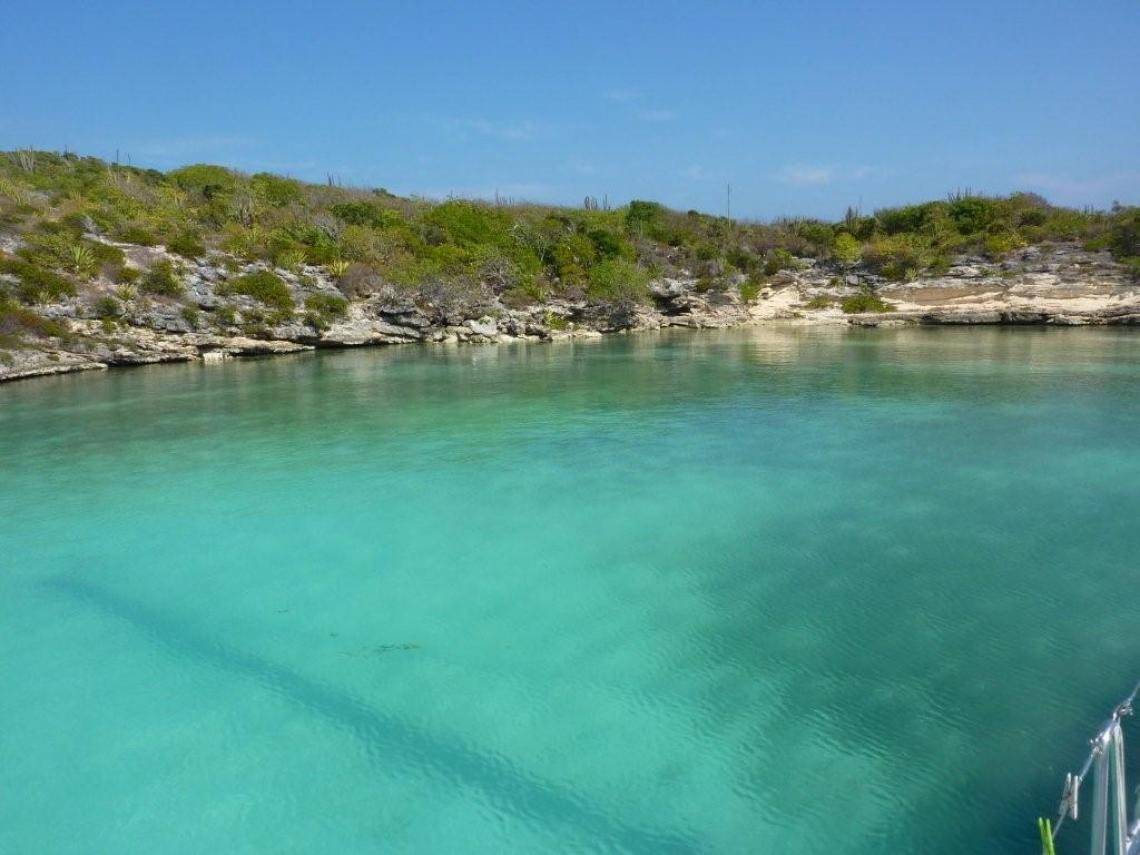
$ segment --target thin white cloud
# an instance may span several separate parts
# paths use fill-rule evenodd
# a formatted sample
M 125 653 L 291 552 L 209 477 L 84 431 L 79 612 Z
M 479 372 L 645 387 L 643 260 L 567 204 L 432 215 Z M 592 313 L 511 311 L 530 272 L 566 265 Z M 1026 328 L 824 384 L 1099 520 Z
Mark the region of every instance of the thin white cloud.
M 676 119 L 677 115 L 674 111 L 666 109 L 655 109 L 639 112 L 637 117 L 643 121 L 652 122 L 667 122 Z
M 876 171 L 874 167 L 863 165 L 855 167 L 838 167 L 829 165 L 799 164 L 785 165 L 772 176 L 782 183 L 799 186 L 821 186 L 839 182 L 859 181 Z
M 539 135 L 538 124 L 531 120 L 514 120 L 500 121 L 484 119 L 468 119 L 459 121 L 459 126 L 485 136 L 493 137 L 504 141 L 521 142 L 533 140 Z
M 833 167 L 801 164 L 791 164 L 783 167 L 776 175 L 777 180 L 789 184 L 802 186 L 809 185 L 823 185 L 830 184 L 835 178 L 835 171 Z
M 1094 197 L 1105 197 L 1114 193 L 1124 193 L 1135 188 L 1140 182 L 1140 172 L 1126 171 L 1089 178 L 1074 178 L 1066 174 L 1036 173 L 1023 173 L 1015 176 L 1015 182 L 1025 189 L 1040 190 L 1057 194 L 1068 199 L 1086 199 Z
M 132 155 L 159 158 L 183 158 L 250 147 L 256 143 L 254 139 L 244 136 L 214 135 L 216 136 L 192 136 L 147 140 L 132 145 L 120 147 L 124 153 L 129 151 Z

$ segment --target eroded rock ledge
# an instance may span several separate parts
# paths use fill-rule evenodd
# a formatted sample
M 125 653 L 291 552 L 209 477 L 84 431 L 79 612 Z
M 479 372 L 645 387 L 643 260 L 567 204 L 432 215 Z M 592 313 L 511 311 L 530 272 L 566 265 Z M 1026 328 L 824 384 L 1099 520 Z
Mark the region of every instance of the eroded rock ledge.
M 618 304 L 560 300 L 520 308 L 505 305 L 494 295 L 456 304 L 412 300 L 391 289 L 349 302 L 345 316 L 319 325 L 299 312 L 285 322 L 260 327 L 252 334 L 238 323 L 243 314 L 252 316 L 259 309 L 252 297 L 220 294 L 219 286 L 235 274 L 258 269 L 248 264 L 235 271 L 231 259 L 203 258 L 183 269 L 188 291 L 181 301 L 146 298 L 131 305 L 113 322 L 97 318 L 97 300 L 110 294 L 113 286 L 96 284 L 78 298 L 34 309 L 46 319 L 65 323 L 69 335 L 37 337 L 0 352 L 0 380 L 158 362 L 212 361 L 234 357 L 289 353 L 321 347 L 348 347 L 409 343 L 488 343 L 521 340 L 542 341 L 672 327 L 709 328 L 768 323 L 883 325 L 912 324 L 1031 324 L 1072 325 L 1140 324 L 1140 285 L 1106 252 L 1087 252 L 1074 243 L 1032 246 L 997 264 L 979 257 L 959 256 L 945 273 L 905 283 L 890 282 L 861 269 L 847 271 L 809 259 L 797 259 L 797 269 L 777 272 L 753 300 L 745 301 L 737 287 L 705 291 L 696 278 L 662 279 L 651 284 L 651 305 Z M 299 305 L 314 294 L 340 295 L 321 267 L 291 272 L 278 270 Z M 843 312 L 843 300 L 872 293 L 891 309 L 873 313 Z M 162 249 L 119 244 L 133 261 L 144 267 L 165 255 Z

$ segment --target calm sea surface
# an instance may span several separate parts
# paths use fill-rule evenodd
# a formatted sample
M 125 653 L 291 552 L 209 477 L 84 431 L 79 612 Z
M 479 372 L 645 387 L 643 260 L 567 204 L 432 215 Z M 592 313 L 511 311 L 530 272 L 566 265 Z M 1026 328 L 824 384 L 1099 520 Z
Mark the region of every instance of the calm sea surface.
M 1136 331 L 1008 329 L 861 331 L 792 328 L 617 337 L 577 344 L 371 349 L 202 366 L 162 366 L 0 385 L 0 853 L 417 852 L 1036 853 L 1035 817 L 1055 807 L 1064 772 L 1079 765 L 1097 724 L 1140 675 L 1140 340 Z

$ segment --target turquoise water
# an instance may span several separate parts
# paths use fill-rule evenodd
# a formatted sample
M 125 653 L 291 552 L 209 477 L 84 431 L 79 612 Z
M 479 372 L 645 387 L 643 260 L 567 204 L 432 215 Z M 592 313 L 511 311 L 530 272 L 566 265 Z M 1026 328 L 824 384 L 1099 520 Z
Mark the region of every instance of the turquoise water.
M 1034 818 L 1055 806 L 1064 772 L 1078 764 L 1100 719 L 1140 676 L 1140 395 L 1140 336 L 1124 330 L 877 330 L 768 329 L 622 337 L 577 344 L 373 349 L 201 366 L 161 366 L 0 385 L 0 853 L 409 852 L 1036 852 Z

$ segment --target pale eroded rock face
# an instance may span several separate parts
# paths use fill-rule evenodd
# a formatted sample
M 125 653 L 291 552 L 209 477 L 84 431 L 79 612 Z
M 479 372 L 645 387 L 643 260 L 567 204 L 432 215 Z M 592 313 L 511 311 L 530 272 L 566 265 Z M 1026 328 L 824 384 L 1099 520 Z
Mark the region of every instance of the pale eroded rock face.
M 958 257 L 945 273 L 904 283 L 889 282 L 865 269 L 843 271 L 826 263 L 801 258 L 798 269 L 775 273 L 753 303 L 742 300 L 737 281 L 706 291 L 695 278 L 665 278 L 650 284 L 652 305 L 612 304 L 556 299 L 541 305 L 511 308 L 489 293 L 439 306 L 421 295 L 412 297 L 393 288 L 349 302 L 347 316 L 317 325 L 304 308 L 306 297 L 340 294 L 322 267 L 273 271 L 286 282 L 298 307 L 290 316 L 267 318 L 266 308 L 248 296 L 224 294 L 224 284 L 233 277 L 265 267 L 259 264 L 240 264 L 216 254 L 192 261 L 177 259 L 160 248 L 121 245 L 131 262 L 141 267 L 163 259 L 174 259 L 182 268 L 187 293 L 180 299 L 140 296 L 122 300 L 122 311 L 113 324 L 97 319 L 97 300 L 122 293 L 109 283 L 95 280 L 78 297 L 35 309 L 43 316 L 67 322 L 73 334 L 67 340 L 39 339 L 18 350 L 0 351 L 0 380 L 120 365 L 199 360 L 210 361 L 237 356 L 295 352 L 316 347 L 344 347 L 406 343 L 485 343 L 516 340 L 544 340 L 671 327 L 711 328 L 770 322 L 861 324 L 1140 324 L 1140 286 L 1105 252 L 1087 252 L 1074 243 L 1028 247 L 1000 263 L 978 257 Z M 835 304 L 846 298 L 870 291 L 894 307 L 883 313 L 845 314 Z

